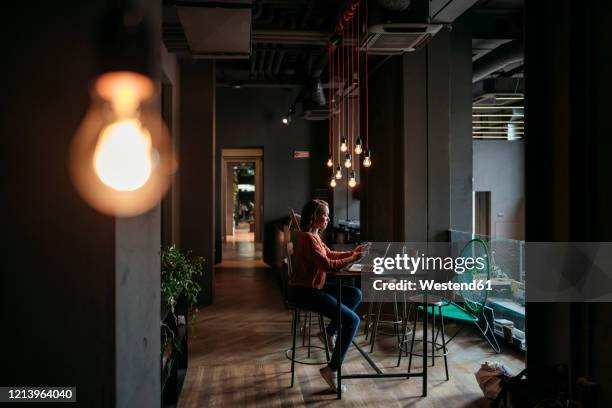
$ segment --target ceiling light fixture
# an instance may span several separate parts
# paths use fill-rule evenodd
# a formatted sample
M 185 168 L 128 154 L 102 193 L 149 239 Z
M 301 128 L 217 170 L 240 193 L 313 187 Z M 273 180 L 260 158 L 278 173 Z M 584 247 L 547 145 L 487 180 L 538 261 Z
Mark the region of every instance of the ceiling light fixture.
M 355 176 L 355 172 L 351 170 L 348 183 L 349 187 L 354 188 L 356 185 L 357 184 Z
M 351 155 L 350 153 L 346 153 L 345 158 L 344 166 L 347 168 L 351 168 L 352 166 Z

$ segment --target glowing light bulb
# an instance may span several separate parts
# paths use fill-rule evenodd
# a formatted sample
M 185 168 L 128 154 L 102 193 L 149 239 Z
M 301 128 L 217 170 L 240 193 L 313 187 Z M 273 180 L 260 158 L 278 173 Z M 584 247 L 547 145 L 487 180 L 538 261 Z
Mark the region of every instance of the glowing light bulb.
M 332 168 L 333 166 L 333 161 L 331 157 L 329 158 L 328 159 L 327 164 L 326 162 L 327 167 Z
M 357 183 L 355 178 L 355 174 L 353 170 L 350 174 L 349 180 L 348 183 L 349 187 L 353 188 L 355 187 Z
M 355 154 L 359 155 L 363 152 L 361 139 L 358 137 L 356 140 L 355 145 L 355 149 L 354 147 Z
M 336 169 L 335 178 L 337 179 L 341 179 L 342 177 L 342 171 L 340 165 L 338 165 Z
M 365 150 L 364 155 L 363 166 L 366 167 L 370 167 L 372 163 L 371 160 L 371 150 L 368 148 L 369 149 Z
M 154 84 L 148 76 L 128 71 L 115 71 L 104 74 L 97 78 L 92 89 L 92 105 L 83 120 L 71 144 L 70 157 L 71 176 L 76 189 L 85 201 L 100 212 L 115 216 L 135 216 L 148 210 L 158 203 L 169 187 L 170 177 L 177 167 L 166 128 L 153 101 Z
M 336 179 L 333 177 L 332 177 L 330 182 L 330 186 L 333 188 L 335 188 L 337 184 Z
M 348 148 L 346 141 L 346 138 L 342 138 L 341 140 L 341 144 L 340 148 L 341 152 L 347 152 Z
M 153 164 L 151 144 L 151 135 L 147 130 L 142 128 L 142 124 L 137 119 L 124 119 L 107 126 L 102 132 L 94 153 L 93 163 L 96 174 L 105 185 L 118 191 L 133 191 L 141 187 L 147 182 L 151 175 Z
M 351 156 L 350 153 L 346 153 L 344 165 L 346 168 L 351 168 L 352 166 Z

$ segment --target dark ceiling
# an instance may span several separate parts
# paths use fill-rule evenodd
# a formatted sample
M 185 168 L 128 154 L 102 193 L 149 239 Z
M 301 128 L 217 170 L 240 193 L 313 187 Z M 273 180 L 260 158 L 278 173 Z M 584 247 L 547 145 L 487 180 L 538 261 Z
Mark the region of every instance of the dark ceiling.
M 219 86 L 274 86 L 291 87 L 303 85 L 322 54 L 326 53 L 326 43 L 334 29 L 339 14 L 346 4 L 346 0 L 254 0 L 252 7 L 252 37 L 250 58 L 234 59 L 217 59 L 217 80 Z M 523 21 L 523 0 L 480 0 L 469 10 L 473 33 L 473 58 L 475 70 L 480 60 L 489 69 L 496 67 L 490 63 L 497 62 L 496 50 L 510 47 L 512 41 L 522 43 Z M 169 51 L 177 53 L 181 58 L 192 58 L 187 40 L 176 11 L 176 6 L 186 2 L 166 1 L 164 5 L 163 24 L 163 40 Z M 522 77 L 522 60 L 500 66 L 493 72 L 487 73 L 486 78 Z M 373 66 L 385 56 L 370 56 Z M 202 3 L 191 0 L 190 5 Z M 489 53 L 489 61 L 482 58 Z

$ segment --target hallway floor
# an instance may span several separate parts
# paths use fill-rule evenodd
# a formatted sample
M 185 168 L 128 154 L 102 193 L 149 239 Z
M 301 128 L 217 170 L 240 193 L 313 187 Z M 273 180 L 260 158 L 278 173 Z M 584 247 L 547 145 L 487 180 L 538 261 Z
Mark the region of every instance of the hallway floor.
M 435 367 L 429 369 L 429 394 L 427 398 L 420 398 L 421 379 L 345 380 L 349 390 L 338 402 L 318 373 L 320 366 L 296 365 L 296 384 L 290 389 L 290 361 L 285 358 L 284 351 L 291 346 L 291 312 L 284 308 L 280 291 L 272 279 L 268 269 L 260 263 L 250 265 L 245 262 L 238 265 L 224 264 L 216 270 L 216 303 L 201 310 L 190 331 L 189 367 L 178 408 L 259 406 L 264 407 L 318 406 L 401 407 L 488 407 L 476 382 L 474 373 L 485 360 L 500 361 L 517 373 L 524 367 L 522 356 L 511 352 L 495 355 L 485 342 L 472 331 L 466 330 L 449 345 L 449 365 L 450 381 L 445 381 L 443 360 L 437 359 Z M 393 348 L 393 336 L 380 336 L 373 357 L 383 369 L 396 370 L 397 353 Z M 348 373 L 364 372 L 370 367 L 353 347 L 349 352 L 343 368 Z M 364 345 L 363 323 L 357 338 L 358 343 Z M 455 327 L 448 323 L 447 331 L 453 334 Z M 407 359 L 403 359 L 401 370 L 407 369 Z M 419 370 L 421 360 L 417 358 L 414 367 Z M 319 345 L 318 339 L 312 337 L 312 345 Z M 313 326 L 313 337 L 317 332 Z

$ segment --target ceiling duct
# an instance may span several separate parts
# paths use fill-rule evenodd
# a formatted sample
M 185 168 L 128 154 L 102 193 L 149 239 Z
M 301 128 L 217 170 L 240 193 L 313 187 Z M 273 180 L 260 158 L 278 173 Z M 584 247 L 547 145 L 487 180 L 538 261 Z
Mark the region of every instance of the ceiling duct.
M 411 4 L 411 0 L 376 0 L 378 4 L 379 4 L 383 7 L 388 10 L 399 11 L 403 11 L 407 9 L 410 5 Z
M 176 2 L 177 13 L 183 27 L 189 48 L 194 58 L 248 58 L 251 50 L 251 26 L 252 0 L 219 0 L 214 2 L 204 2 L 186 1 Z
M 522 40 L 515 40 L 504 44 L 496 48 L 474 62 L 473 67 L 473 77 L 472 82 L 474 83 L 502 69 L 511 64 L 522 62 L 524 58 L 524 49 Z
M 362 49 L 368 48 L 369 53 L 375 55 L 394 55 L 417 50 L 428 42 L 441 28 L 442 24 L 429 24 L 429 0 L 402 1 L 378 0 L 370 3 L 368 33 L 361 45 Z
M 316 105 L 321 106 L 326 106 L 326 99 L 325 94 L 323 90 L 323 86 L 320 78 L 312 78 L 308 88 L 309 92 L 309 97 Z

